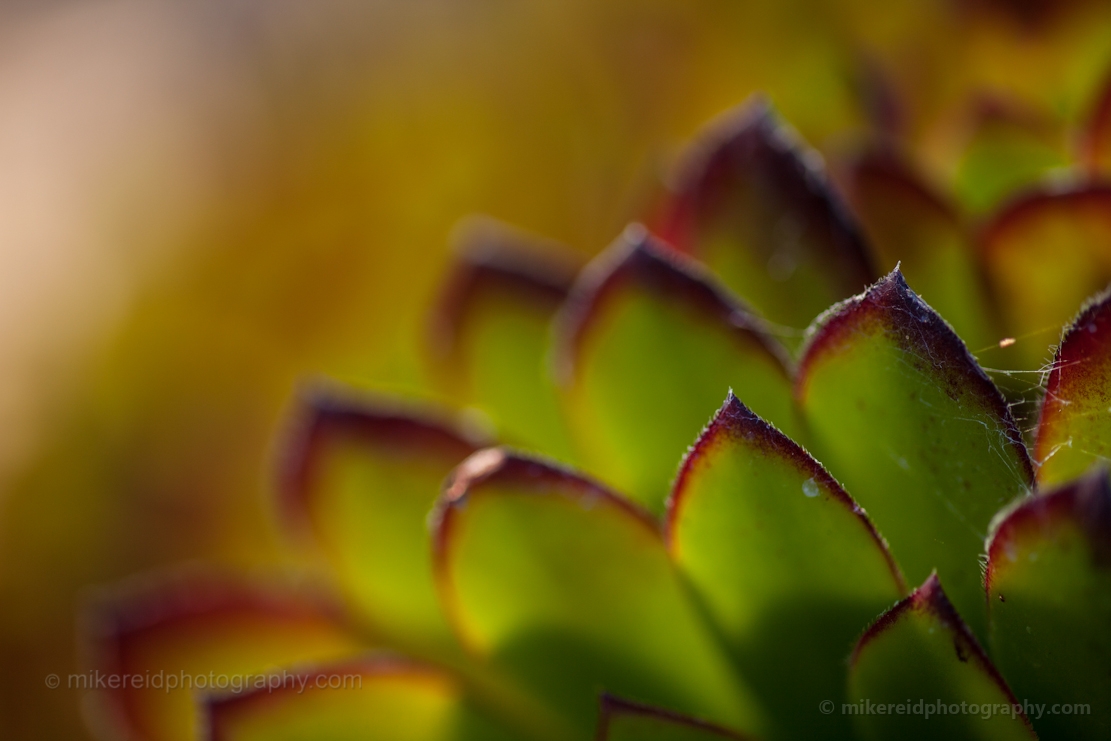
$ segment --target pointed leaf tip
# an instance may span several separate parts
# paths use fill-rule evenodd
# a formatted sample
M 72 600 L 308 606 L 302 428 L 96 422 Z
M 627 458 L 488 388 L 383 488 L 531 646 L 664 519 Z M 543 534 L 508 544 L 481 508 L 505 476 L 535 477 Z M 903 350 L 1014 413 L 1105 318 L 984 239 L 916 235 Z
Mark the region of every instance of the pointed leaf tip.
M 947 395 L 955 401 L 963 392 L 975 396 L 1003 425 L 1007 442 L 1021 467 L 1021 474 L 1027 483 L 1033 482 L 1033 466 L 1021 434 L 1003 395 L 983 370 L 960 338 L 943 318 L 911 289 L 897 264 L 892 271 L 862 294 L 836 305 L 817 318 L 808 330 L 795 381 L 795 395 L 804 405 L 809 391 L 809 381 L 818 364 L 856 345 L 860 334 L 881 334 L 910 355 L 915 365 L 937 376 Z
M 848 734 L 848 718 L 796 712 L 843 693 L 843 661 L 861 626 L 905 593 L 905 584 L 888 548 L 862 509 L 807 452 L 730 395 L 684 459 L 669 502 L 666 537 L 673 561 L 737 664 L 766 705 L 774 738 L 840 738 Z
M 621 237 L 585 270 L 557 321 L 555 356 L 563 385 L 567 415 L 588 466 L 602 479 L 657 512 L 662 511 L 670 483 L 684 451 L 705 424 L 707 411 L 720 405 L 722 392 L 731 387 L 758 412 L 790 432 L 798 424 L 790 395 L 790 371 L 785 348 L 763 330 L 763 323 L 749 312 L 699 265 L 646 234 Z
M 944 592 L 935 572 L 920 587 L 877 619 L 859 639 L 849 659 L 850 700 L 847 711 L 865 737 L 878 739 L 895 738 L 988 738 L 1029 739 L 1037 737 L 1023 708 Z M 967 710 L 969 706 L 993 708 L 987 716 Z M 949 711 L 955 705 L 963 710 Z
M 899 561 L 910 581 L 917 582 L 937 568 L 956 606 L 984 640 L 987 628 L 978 560 L 991 519 L 1002 506 L 1029 491 L 1034 473 L 1022 436 L 1003 396 L 943 319 L 910 289 L 899 271 L 894 271 L 863 294 L 838 305 L 816 321 L 796 377 L 795 396 L 812 433 L 808 442 L 818 458 L 868 512 L 878 528 L 898 549 Z

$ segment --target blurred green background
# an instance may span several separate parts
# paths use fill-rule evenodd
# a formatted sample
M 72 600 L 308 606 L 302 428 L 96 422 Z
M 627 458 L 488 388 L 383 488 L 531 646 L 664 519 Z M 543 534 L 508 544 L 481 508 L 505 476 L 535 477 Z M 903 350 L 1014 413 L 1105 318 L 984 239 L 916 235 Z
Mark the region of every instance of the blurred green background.
M 0 738 L 83 738 L 78 691 L 44 687 L 46 674 L 78 671 L 73 619 L 83 589 L 164 564 L 200 559 L 252 569 L 285 559 L 266 501 L 272 440 L 298 380 L 322 374 L 366 387 L 428 397 L 420 346 L 427 308 L 448 257 L 451 227 L 477 211 L 559 240 L 587 255 L 602 249 L 630 219 L 646 216 L 677 150 L 706 120 L 761 89 L 812 144 L 832 158 L 864 141 L 893 136 L 913 145 L 930 177 L 953 180 L 976 101 L 988 96 L 1035 110 L 1049 123 L 1049 150 L 1073 146 L 1054 134 L 1083 119 L 1111 62 L 1111 15 L 1097 3 L 826 0 L 634 0 L 185 1 L 181 2 L 95 1 L 0 3 L 0 618 Z

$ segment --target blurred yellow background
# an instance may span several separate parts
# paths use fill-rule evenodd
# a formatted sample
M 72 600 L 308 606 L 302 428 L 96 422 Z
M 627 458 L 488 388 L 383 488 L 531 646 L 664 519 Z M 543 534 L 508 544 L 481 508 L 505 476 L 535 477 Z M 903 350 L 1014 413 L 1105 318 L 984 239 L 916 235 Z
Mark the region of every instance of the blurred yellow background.
M 629 0 L 185 1 L 94 0 L 0 4 L 0 613 L 0 738 L 83 738 L 78 691 L 44 687 L 46 674 L 77 671 L 73 625 L 82 590 L 156 566 L 194 559 L 257 568 L 284 558 L 266 503 L 271 442 L 296 382 L 319 373 L 370 388 L 426 396 L 419 341 L 427 307 L 449 253 L 450 227 L 467 213 L 485 213 L 593 254 L 648 209 L 674 152 L 708 119 L 760 89 L 827 156 L 888 131 L 914 142 L 935 178 L 950 176 L 968 102 L 985 92 L 1034 107 L 1062 126 L 1082 119 L 1111 60 L 1111 17 L 1095 3 L 826 0 Z M 1008 7 L 1073 6 L 1043 20 L 1005 12 Z

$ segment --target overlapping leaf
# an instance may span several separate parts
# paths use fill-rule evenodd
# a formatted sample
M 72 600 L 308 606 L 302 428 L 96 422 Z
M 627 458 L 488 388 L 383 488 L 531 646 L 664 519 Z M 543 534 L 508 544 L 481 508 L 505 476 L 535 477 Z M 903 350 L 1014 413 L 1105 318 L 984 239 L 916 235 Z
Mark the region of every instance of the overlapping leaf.
M 818 463 L 796 444 L 762 420 L 731 395 L 686 457 L 669 504 L 669 545 L 674 560 L 715 623 L 741 669 L 775 721 L 770 738 L 849 738 L 852 734 L 845 716 L 807 712 L 825 700 L 845 702 L 844 659 L 862 627 L 906 593 L 897 566 L 865 514 Z
M 945 322 L 908 287 L 897 269 L 862 295 L 834 308 L 819 320 L 800 363 L 796 394 L 810 428 L 814 454 L 869 513 L 879 530 L 896 546 L 900 564 L 909 580 L 924 579 L 935 567 L 946 582 L 954 602 L 979 635 L 987 635 L 978 559 L 993 514 L 1026 490 L 1032 482 L 1032 468 L 1019 432 L 1001 395 Z
M 863 737 L 869 739 L 1026 740 L 1037 738 L 1019 704 L 941 588 L 937 575 L 931 575 L 927 581 L 873 624 L 860 639 L 850 659 L 850 704 L 832 707 L 832 712 L 849 715 Z
M 861 235 L 827 181 L 819 154 L 805 145 L 791 128 L 780 122 L 766 101 L 758 97 L 723 116 L 703 133 L 687 156 L 674 185 L 673 203 L 662 228 L 664 238 L 705 262 L 729 286 L 773 322 L 800 328 L 832 303 L 860 291 L 876 278 Z
M 444 387 L 465 403 L 476 405 L 493 418 L 502 439 L 546 452 L 563 460 L 571 460 L 572 450 L 547 364 L 549 325 L 553 314 L 566 297 L 578 267 L 578 259 L 559 245 L 540 244 L 501 225 L 483 221 L 463 230 L 456 260 L 443 288 L 433 319 L 430 350 L 435 362 L 435 372 Z
M 466 694 L 457 681 L 437 669 L 394 658 L 375 657 L 307 669 L 275 672 L 267 677 L 268 685 L 244 692 L 210 696 L 203 705 L 208 741 L 348 741 L 354 739 L 373 739 L 377 741 L 510 741 L 515 737 L 487 717 Z
M 333 393 L 315 393 L 305 399 L 298 427 L 287 450 L 282 481 L 282 510 L 292 528 L 309 531 L 347 592 L 377 631 L 414 650 L 439 651 L 454 644 L 439 607 L 433 583 L 426 519 L 446 474 L 475 449 L 473 437 L 445 422 L 424 418 L 399 409 L 350 400 Z
M 1060 483 L 1079 476 L 1096 461 L 1111 458 L 1111 294 L 1104 293 L 1085 307 L 1065 333 L 1058 348 L 1048 380 L 1037 431 L 1034 455 L 1039 464 L 1038 479 L 1044 484 Z
M 1037 705 L 1031 712 L 1034 727 L 1046 738 L 1107 738 L 1111 733 L 1111 576 L 1111 490 L 1106 469 L 1099 469 L 1077 481 L 1027 500 L 1000 520 L 989 543 L 986 577 L 994 657 L 1019 696 Z
M 334 660 L 362 647 L 333 603 L 317 594 L 300 589 L 244 583 L 200 575 L 187 575 L 104 595 L 91 609 L 86 627 L 91 661 L 89 676 L 98 717 L 108 732 L 143 741 L 194 741 L 196 734 L 195 693 L 247 687 L 254 678 L 280 665 Z
M 1048 362 L 1047 349 L 1059 332 L 1087 298 L 1105 288 L 1111 280 L 1111 185 L 1091 184 L 1039 190 L 1017 198 L 991 219 L 981 232 L 980 247 L 983 261 L 1009 333 L 1019 340 L 1014 349 L 1020 360 L 1015 367 L 1038 368 Z
M 971 213 L 980 214 L 988 212 L 1014 192 L 1031 186 L 1051 171 L 1067 164 L 1065 136 L 1051 116 L 1013 100 L 982 96 L 973 101 L 966 123 L 967 135 L 954 179 L 953 188 L 958 198 Z
M 589 469 L 656 512 L 661 511 L 680 458 L 729 388 L 766 418 L 792 433 L 797 429 L 783 349 L 762 331 L 757 320 L 693 263 L 668 250 L 638 227 L 632 227 L 583 273 L 561 318 L 556 356 L 567 391 L 569 414 Z
M 592 482 L 547 464 L 498 449 L 489 449 L 472 455 L 455 473 L 442 502 L 436 532 L 437 566 L 443 598 L 460 636 L 473 653 L 556 711 L 568 723 L 568 738 L 590 739 L 597 721 L 596 695 L 599 688 L 737 728 L 753 728 L 761 722 L 753 701 L 729 667 L 687 598 L 670 562 L 657 523 L 643 510 Z
M 862 154 L 848 164 L 846 177 L 848 195 L 883 269 L 890 270 L 899 265 L 907 279 L 954 328 L 964 341 L 977 349 L 990 344 L 996 336 L 984 297 L 984 286 L 963 221 L 955 206 L 923 181 L 902 158 L 893 152 L 876 149 Z

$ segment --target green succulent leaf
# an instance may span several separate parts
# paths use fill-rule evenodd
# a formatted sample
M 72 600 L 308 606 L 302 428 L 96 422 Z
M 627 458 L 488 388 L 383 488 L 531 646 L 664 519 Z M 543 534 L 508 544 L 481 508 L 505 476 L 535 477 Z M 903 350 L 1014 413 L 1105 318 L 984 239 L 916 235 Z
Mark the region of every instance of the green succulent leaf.
M 1023 709 L 946 596 L 935 573 L 915 591 L 878 619 L 862 636 L 851 656 L 849 675 L 851 702 L 846 705 L 823 708 L 849 715 L 864 739 L 994 740 L 1036 738 Z
M 1085 472 L 1094 462 L 1111 458 L 1111 294 L 1105 293 L 1089 303 L 1066 331 L 1058 348 L 1048 380 L 1038 426 L 1034 452 L 1035 460 L 1039 461 L 1038 478 L 1043 485 L 1068 481 Z
M 1049 116 L 1009 100 L 985 98 L 975 102 L 969 117 L 967 141 L 956 171 L 953 187 L 958 198 L 972 214 L 985 214 L 1012 193 L 1040 180 L 1050 171 L 1068 164 L 1064 143 L 1065 138 Z
M 597 741 L 741 741 L 746 737 L 721 727 L 661 709 L 617 698 L 610 695 L 602 695 L 599 725 L 596 737 Z
M 761 414 L 789 432 L 797 428 L 784 349 L 760 330 L 760 323 L 693 263 L 660 244 L 639 227 L 632 227 L 584 272 L 559 320 L 557 369 L 566 384 L 569 414 L 590 469 L 655 512 L 662 512 L 671 481 L 684 451 L 706 422 L 707 411 L 715 408 L 729 387 Z
M 923 181 L 900 156 L 888 150 L 874 149 L 860 155 L 848 164 L 846 176 L 847 193 L 883 269 L 890 270 L 899 265 L 907 279 L 953 327 L 965 342 L 979 349 L 999 338 L 991 323 L 973 247 L 960 216 L 953 205 Z
M 709 126 L 687 155 L 678 175 L 672 202 L 662 230 L 664 238 L 708 264 L 724 282 L 773 322 L 800 328 L 834 302 L 859 292 L 876 278 L 863 238 L 828 182 L 819 153 L 809 148 L 793 129 L 780 121 L 765 99 L 758 97 L 731 111 Z
M 333 393 L 309 394 L 285 457 L 281 491 L 281 509 L 292 530 L 312 537 L 348 595 L 377 632 L 413 650 L 440 651 L 456 645 L 441 612 L 433 581 L 429 539 L 426 520 L 446 475 L 476 448 L 473 437 L 447 423 L 378 404 L 360 403 Z
M 657 522 L 645 511 L 592 482 L 551 465 L 499 449 L 489 449 L 472 455 L 453 475 L 440 506 L 435 538 L 437 570 L 443 601 L 462 640 L 472 653 L 543 701 L 569 723 L 569 738 L 589 739 L 597 723 L 597 690 L 602 689 L 739 728 L 753 728 L 759 720 L 754 704 L 691 605 L 670 562 Z
M 1018 340 L 1012 350 L 1016 355 L 1013 367 L 1040 368 L 1047 362 L 1046 349 L 1087 298 L 1104 289 L 1111 280 L 1111 185 L 1095 184 L 1035 191 L 1018 198 L 1002 209 L 983 229 L 980 240 L 982 259 L 1009 332 Z
M 540 450 L 565 461 L 572 459 L 572 448 L 547 363 L 550 322 L 565 298 L 581 263 L 566 250 L 555 245 L 541 245 L 503 226 L 483 220 L 463 230 L 460 247 L 433 316 L 430 350 L 436 373 L 444 387 L 464 403 L 476 405 L 493 418 L 502 440 Z
M 286 586 L 242 582 L 209 575 L 187 574 L 104 594 L 90 607 L 83 633 L 93 665 L 87 680 L 94 693 L 96 716 L 108 726 L 104 732 L 120 737 L 156 741 L 193 741 L 198 736 L 193 693 L 230 688 L 230 683 L 269 671 L 275 665 L 334 660 L 364 648 L 334 604 L 319 594 Z
M 376 657 L 294 671 L 277 671 L 259 678 L 258 685 L 248 691 L 207 697 L 203 707 L 210 741 L 357 741 L 364 738 L 376 741 L 511 741 L 515 736 L 498 726 L 474 705 L 457 680 L 437 669 L 395 658 Z
M 845 700 L 844 661 L 861 627 L 906 593 L 902 578 L 886 546 L 864 513 L 812 457 L 730 395 L 685 459 L 668 506 L 668 540 L 672 558 L 711 617 L 743 673 L 776 722 L 771 738 L 851 738 L 848 718 L 838 715 L 826 716 L 809 711 L 825 699 Z
M 1032 485 L 1032 468 L 1021 436 L 1000 393 L 945 322 L 909 288 L 897 269 L 862 295 L 835 307 L 819 319 L 800 364 L 796 393 L 810 427 L 814 454 L 869 513 L 878 528 L 897 546 L 900 565 L 912 583 L 928 576 L 935 567 L 945 581 L 955 604 L 977 632 L 986 637 L 986 620 L 978 560 L 993 514 Z
M 1036 729 L 1047 738 L 1111 738 L 1111 513 L 1111 492 L 1106 469 L 1100 469 L 1063 487 L 1028 499 L 1000 519 L 988 544 L 987 583 L 993 653 L 1018 695 L 1037 706 L 1029 711 Z

